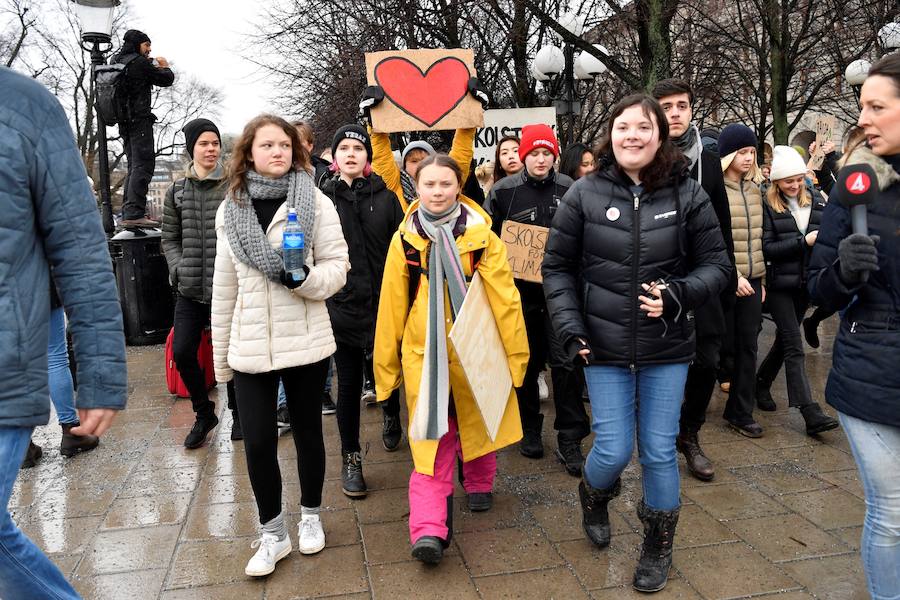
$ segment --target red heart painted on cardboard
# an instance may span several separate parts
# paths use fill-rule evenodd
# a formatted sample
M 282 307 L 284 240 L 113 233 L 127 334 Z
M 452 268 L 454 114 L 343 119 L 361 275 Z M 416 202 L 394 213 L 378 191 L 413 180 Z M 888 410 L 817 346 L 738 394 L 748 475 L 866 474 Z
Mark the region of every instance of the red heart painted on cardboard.
M 456 57 L 446 57 L 435 62 L 424 72 L 416 65 L 407 59 L 400 57 L 390 57 L 379 62 L 374 69 L 374 74 L 377 84 L 382 87 L 386 96 L 400 109 L 429 127 L 433 126 L 456 107 L 467 96 L 470 73 L 465 63 Z

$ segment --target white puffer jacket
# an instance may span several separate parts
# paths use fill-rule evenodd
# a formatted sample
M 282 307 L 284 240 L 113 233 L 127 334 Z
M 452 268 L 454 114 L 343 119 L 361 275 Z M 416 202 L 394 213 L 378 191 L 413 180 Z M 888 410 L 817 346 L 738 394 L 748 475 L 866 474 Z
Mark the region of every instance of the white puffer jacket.
M 291 290 L 280 283 L 271 281 L 260 271 L 238 261 L 233 255 L 225 232 L 224 219 L 225 201 L 220 205 L 216 217 L 217 246 L 211 312 L 215 375 L 218 383 L 230 381 L 234 370 L 247 373 L 260 373 L 314 363 L 331 356 L 336 348 L 325 300 L 344 287 L 350 266 L 347 247 L 337 213 L 332 202 L 317 190 L 314 233 L 306 264 L 310 273 L 301 287 Z M 280 247 L 287 218 L 287 204 L 281 204 L 266 232 L 268 240 L 273 247 Z

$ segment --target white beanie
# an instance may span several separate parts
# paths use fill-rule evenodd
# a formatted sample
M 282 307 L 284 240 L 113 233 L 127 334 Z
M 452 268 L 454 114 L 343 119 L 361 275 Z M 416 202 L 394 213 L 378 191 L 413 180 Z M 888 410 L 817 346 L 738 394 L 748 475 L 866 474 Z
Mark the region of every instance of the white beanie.
M 773 148 L 773 156 L 770 174 L 770 180 L 774 182 L 778 180 L 798 175 L 805 175 L 808 169 L 806 164 L 798 152 L 790 146 L 778 145 Z

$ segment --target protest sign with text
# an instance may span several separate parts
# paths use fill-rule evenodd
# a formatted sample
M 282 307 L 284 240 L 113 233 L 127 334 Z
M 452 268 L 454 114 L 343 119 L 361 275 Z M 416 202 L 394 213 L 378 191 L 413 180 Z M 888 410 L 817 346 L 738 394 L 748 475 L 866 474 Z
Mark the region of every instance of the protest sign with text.
M 505 220 L 500 239 L 506 244 L 508 259 L 514 278 L 532 282 L 542 282 L 541 267 L 549 232 L 549 228 Z
M 489 110 L 484 112 L 484 127 L 477 130 L 474 147 L 474 158 L 477 165 L 494 160 L 497 142 L 503 137 L 509 135 L 520 137 L 522 126 L 539 123 L 549 125 L 557 132 L 555 107 L 538 107 L 536 108 L 506 109 Z

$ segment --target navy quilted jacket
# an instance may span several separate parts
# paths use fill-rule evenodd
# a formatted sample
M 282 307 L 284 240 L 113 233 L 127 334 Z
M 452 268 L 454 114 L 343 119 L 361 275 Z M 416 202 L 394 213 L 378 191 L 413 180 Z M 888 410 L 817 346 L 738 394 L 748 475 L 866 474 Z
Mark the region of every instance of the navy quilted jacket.
M 0 371 L 3 381 L 0 391 L 0 427 L 14 426 L 31 427 L 48 423 L 50 402 L 47 373 L 47 352 L 50 306 L 49 278 L 51 266 L 62 303 L 66 307 L 78 365 L 78 408 L 124 408 L 126 400 L 125 351 L 122 318 L 109 254 L 96 205 L 70 125 L 59 102 L 40 83 L 0 66 L 0 253 Z

